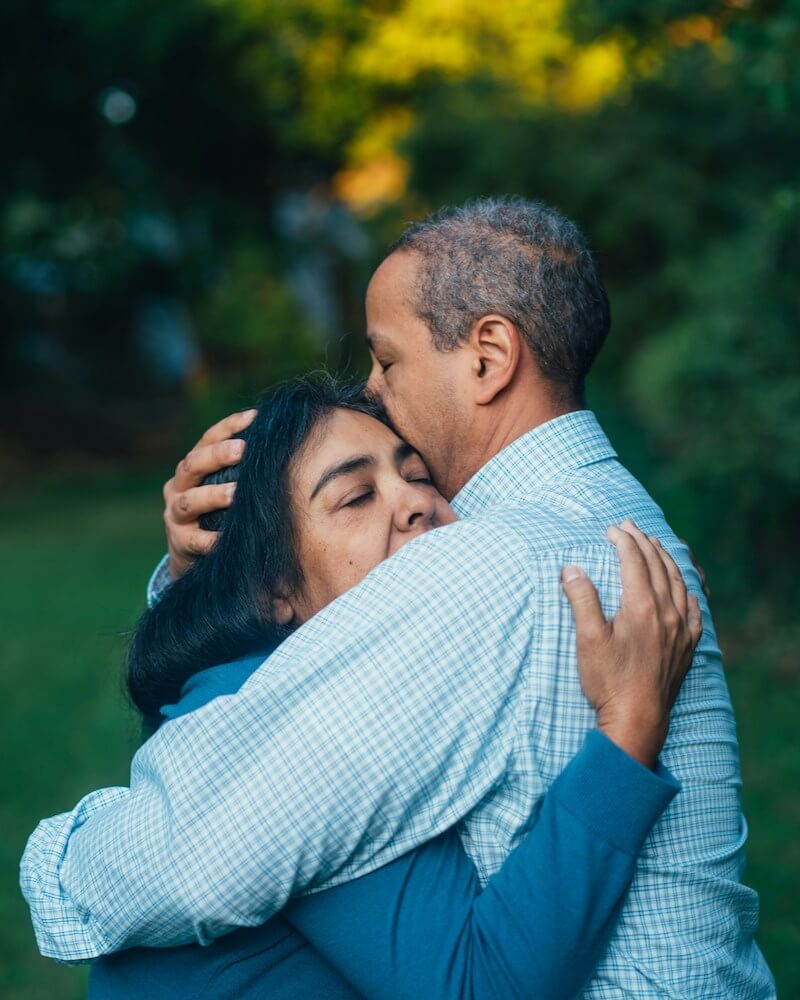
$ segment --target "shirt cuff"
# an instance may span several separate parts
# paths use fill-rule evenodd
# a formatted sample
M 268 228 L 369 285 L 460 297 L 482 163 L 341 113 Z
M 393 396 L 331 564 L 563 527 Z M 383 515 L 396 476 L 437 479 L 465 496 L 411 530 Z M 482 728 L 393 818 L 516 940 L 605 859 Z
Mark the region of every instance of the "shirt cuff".
M 638 856 L 652 828 L 680 789 L 680 784 L 668 770 L 659 764 L 654 772 L 649 770 L 622 750 L 599 730 L 592 730 L 587 734 L 583 747 L 554 783 L 551 790 L 561 805 L 613 845 L 632 856 Z
M 20 863 L 20 888 L 30 908 L 33 927 L 41 955 L 66 963 L 87 961 L 112 951 L 101 930 L 93 925 L 87 912 L 73 901 L 61 881 L 62 868 L 73 835 L 92 815 L 125 800 L 130 793 L 127 788 L 116 787 L 99 790 L 88 795 L 70 812 L 42 820 L 29 838 Z
M 146 594 L 148 607 L 151 608 L 160 600 L 166 590 L 173 582 L 169 567 L 169 556 L 167 553 L 157 565 L 148 582 Z

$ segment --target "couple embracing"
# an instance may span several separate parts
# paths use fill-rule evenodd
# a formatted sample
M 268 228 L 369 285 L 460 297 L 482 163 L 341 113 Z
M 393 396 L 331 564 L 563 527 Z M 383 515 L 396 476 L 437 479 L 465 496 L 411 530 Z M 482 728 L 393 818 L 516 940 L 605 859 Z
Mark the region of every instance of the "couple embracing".
M 40 822 L 22 857 L 21 881 L 42 953 L 66 961 L 93 960 L 90 997 L 572 997 L 772 998 L 773 980 L 756 946 L 758 899 L 742 882 L 745 838 L 735 727 L 716 638 L 697 570 L 653 501 L 622 465 L 584 399 L 584 381 L 609 330 L 609 303 L 591 251 L 575 225 L 542 204 L 503 197 L 444 211 L 408 228 L 369 282 L 366 307 L 372 370 L 365 392 L 322 377 L 297 380 L 208 431 L 165 488 L 169 555 L 150 582 L 150 606 L 133 635 L 128 658 L 128 689 L 152 734 L 133 759 L 130 787 L 93 791 L 71 811 Z

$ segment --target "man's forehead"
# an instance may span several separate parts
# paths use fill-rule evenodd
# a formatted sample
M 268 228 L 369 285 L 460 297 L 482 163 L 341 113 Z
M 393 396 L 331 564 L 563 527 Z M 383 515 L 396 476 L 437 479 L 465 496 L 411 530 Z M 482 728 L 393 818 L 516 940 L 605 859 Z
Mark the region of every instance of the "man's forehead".
M 399 333 L 407 335 L 416 318 L 414 303 L 415 273 L 416 264 L 411 253 L 397 251 L 382 262 L 373 275 L 367 290 L 366 301 L 367 340 L 371 349 L 393 346 Z
M 416 255 L 403 251 L 395 251 L 381 263 L 373 274 L 367 289 L 367 305 L 375 307 L 383 303 L 396 305 L 399 300 L 408 299 L 412 292 L 415 283 L 417 266 Z

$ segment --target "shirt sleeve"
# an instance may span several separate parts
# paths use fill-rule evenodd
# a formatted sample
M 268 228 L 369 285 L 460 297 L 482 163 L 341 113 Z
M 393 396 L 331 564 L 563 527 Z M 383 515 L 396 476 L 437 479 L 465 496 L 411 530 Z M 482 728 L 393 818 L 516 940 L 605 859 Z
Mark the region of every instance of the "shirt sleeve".
M 130 794 L 76 828 L 53 880 L 55 893 L 27 892 L 42 952 L 64 960 L 82 960 L 135 944 L 164 946 L 212 939 L 236 927 L 257 925 L 282 908 L 291 895 L 348 880 L 386 864 L 458 822 L 502 779 L 516 731 L 514 714 L 525 673 L 533 616 L 531 567 L 524 540 L 514 531 L 494 523 L 473 520 L 442 528 L 411 543 L 287 640 L 235 695 L 226 696 L 162 728 L 133 758 Z
M 81 961 L 94 956 L 87 954 L 83 941 L 76 949 L 75 918 L 81 916 L 80 911 L 68 908 L 68 919 L 64 920 L 65 908 L 62 901 L 63 891 L 58 876 L 72 835 L 92 816 L 127 799 L 130 793 L 126 787 L 112 787 L 95 791 L 81 799 L 73 810 L 42 820 L 29 838 L 20 867 L 20 888 L 30 906 L 34 932 L 42 954 L 66 961 L 72 960 Z M 109 950 L 102 942 L 91 948 L 99 955 Z
M 680 787 L 667 771 L 649 772 L 598 732 L 591 731 L 580 751 L 546 793 L 536 824 L 482 891 L 475 871 L 454 831 L 445 834 L 376 872 L 336 888 L 291 902 L 283 915 L 360 993 L 375 1000 L 396 1000 L 417 995 L 433 1000 L 482 1000 L 533 997 L 550 1000 L 576 995 L 600 960 L 614 928 L 646 837 Z
M 147 606 L 152 609 L 158 602 L 165 591 L 172 583 L 172 579 L 169 568 L 169 555 L 165 554 L 155 568 L 148 582 L 146 593 Z

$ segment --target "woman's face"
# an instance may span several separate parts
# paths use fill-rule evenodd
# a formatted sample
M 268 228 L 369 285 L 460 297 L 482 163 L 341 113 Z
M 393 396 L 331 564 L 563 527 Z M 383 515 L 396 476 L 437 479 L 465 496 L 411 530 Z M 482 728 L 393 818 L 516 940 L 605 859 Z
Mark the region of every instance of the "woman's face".
M 289 482 L 299 562 L 304 579 L 301 592 L 276 603 L 278 619 L 291 618 L 296 624 L 304 621 L 364 578 L 373 568 L 411 540 L 435 527 L 456 521 L 456 515 L 431 482 L 427 468 L 418 454 L 383 424 L 367 415 L 339 408 L 315 432 L 307 445 L 297 456 L 291 468 Z

